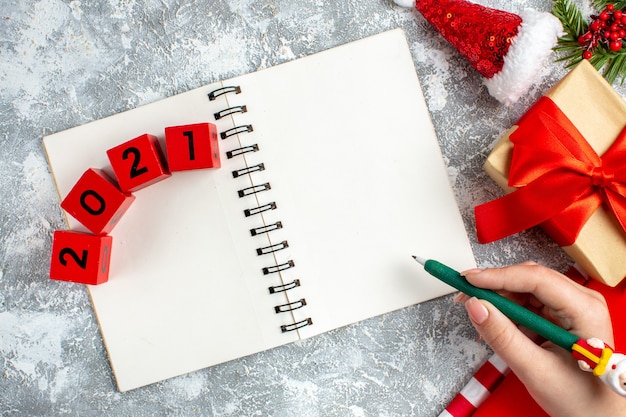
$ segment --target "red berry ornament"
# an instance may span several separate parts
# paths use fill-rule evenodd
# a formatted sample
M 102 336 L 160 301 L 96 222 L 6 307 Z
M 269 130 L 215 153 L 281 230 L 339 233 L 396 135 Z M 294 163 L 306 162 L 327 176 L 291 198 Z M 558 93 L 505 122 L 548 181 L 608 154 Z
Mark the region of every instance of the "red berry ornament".
M 595 20 L 597 21 L 593 21 L 589 26 L 590 31 L 595 32 L 599 30 L 602 26 L 600 22 L 600 21 Z M 591 32 L 587 32 L 586 34 L 592 35 Z
M 614 52 L 616 52 L 620 50 L 622 46 L 621 40 L 617 40 L 609 43 L 609 49 Z
M 590 59 L 593 55 L 593 49 L 601 44 L 614 53 L 622 50 L 622 41 L 626 36 L 626 14 L 621 10 L 615 10 L 615 4 L 608 4 L 602 12 L 598 16 L 591 15 L 592 20 L 588 27 L 588 31 L 578 37 L 578 43 L 584 49 L 582 55 L 583 59 Z

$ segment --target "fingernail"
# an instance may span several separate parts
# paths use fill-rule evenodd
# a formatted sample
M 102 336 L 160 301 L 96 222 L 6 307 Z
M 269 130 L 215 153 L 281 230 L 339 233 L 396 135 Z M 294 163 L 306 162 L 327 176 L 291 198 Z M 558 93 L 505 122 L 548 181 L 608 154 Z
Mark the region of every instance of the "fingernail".
M 469 297 L 465 294 L 463 293 L 459 293 L 453 298 L 453 302 L 465 304 L 465 303 Z
M 484 269 L 478 268 L 475 268 L 467 270 L 461 272 L 460 275 L 464 276 L 468 274 L 476 273 L 480 273 L 480 272 L 484 271 Z
M 465 307 L 468 313 L 470 320 L 479 325 L 483 324 L 487 319 L 489 315 L 488 311 L 484 305 L 475 297 L 470 297 L 465 304 Z

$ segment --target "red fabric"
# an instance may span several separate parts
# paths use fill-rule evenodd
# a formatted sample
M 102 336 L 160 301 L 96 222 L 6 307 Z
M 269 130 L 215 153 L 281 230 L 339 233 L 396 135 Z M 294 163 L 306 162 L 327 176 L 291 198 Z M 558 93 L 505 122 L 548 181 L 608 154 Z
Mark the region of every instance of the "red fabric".
M 589 217 L 604 203 L 615 215 L 622 228 L 626 231 L 626 163 L 626 127 L 602 157 L 598 156 L 575 126 L 549 97 L 543 97 L 517 122 L 518 128 L 509 137 L 514 146 L 509 173 L 509 186 L 522 187 L 507 195 L 476 207 L 475 211 L 478 240 L 482 243 L 491 242 L 540 224 L 560 246 L 572 245 Z
M 446 409 L 452 416 L 457 417 L 465 417 L 473 415 L 475 408 L 465 397 L 461 395 L 457 395 L 449 404 Z
M 513 372 L 509 372 L 497 389 L 491 394 L 472 416 L 473 417 L 549 417 L 535 402 L 530 396 L 525 388 Z M 626 279 L 621 284 L 613 288 L 607 286 L 597 281 L 592 280 L 587 282 L 586 286 L 602 293 L 606 299 L 612 319 L 616 352 L 622 352 L 626 350 Z M 573 269 L 566 274 L 578 282 L 577 272 Z
M 468 391 L 475 392 L 481 386 L 490 393 L 495 390 L 504 377 L 500 370 L 494 366 L 490 359 L 478 369 L 474 376 L 448 405 L 445 411 L 454 417 L 470 417 L 485 399 L 481 394 L 478 398 L 474 398 L 473 403 L 466 397 Z
M 523 385 L 515 375 L 514 373 L 510 372 L 498 387 L 495 392 L 490 395 L 471 417 L 549 417 L 536 403 L 530 396 Z
M 592 281 L 586 286 L 600 292 L 604 295 L 611 315 L 615 342 L 614 346 L 616 352 L 626 352 L 626 280 L 623 280 L 617 287 L 611 288 L 604 285 L 597 281 Z
M 490 362 L 486 362 L 476 373 L 473 377 L 484 386 L 489 392 L 493 392 L 504 376 L 504 375 L 493 366 Z
M 418 0 L 415 7 L 433 27 L 469 61 L 470 65 L 474 68 L 485 78 L 491 78 L 502 69 L 505 57 L 522 21 L 521 17 L 515 14 L 472 3 L 465 0 Z

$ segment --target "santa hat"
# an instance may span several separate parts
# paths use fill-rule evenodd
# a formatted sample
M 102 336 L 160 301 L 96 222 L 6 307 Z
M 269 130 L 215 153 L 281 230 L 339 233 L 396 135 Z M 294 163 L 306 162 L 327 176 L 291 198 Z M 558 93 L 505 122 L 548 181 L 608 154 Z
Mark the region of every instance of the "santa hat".
M 530 87 L 536 80 L 537 75 L 555 45 L 562 30 L 561 22 L 553 14 L 527 10 L 518 15 L 461 0 L 394 0 L 396 4 L 407 8 L 414 5 L 429 23 L 469 61 L 470 65 L 480 73 L 491 95 L 501 102 L 508 105 L 517 101 Z

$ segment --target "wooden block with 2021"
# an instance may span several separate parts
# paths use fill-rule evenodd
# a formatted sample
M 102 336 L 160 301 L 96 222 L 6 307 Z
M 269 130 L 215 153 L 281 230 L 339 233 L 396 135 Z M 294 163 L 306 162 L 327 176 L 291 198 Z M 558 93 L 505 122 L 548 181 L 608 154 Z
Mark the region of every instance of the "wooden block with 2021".
M 167 178 L 171 175 L 157 138 L 149 134 L 144 134 L 106 151 L 118 183 L 120 190 L 127 193 L 134 192 Z
M 135 199 L 134 195 L 122 192 L 105 172 L 99 169 L 89 168 L 80 178 L 61 203 L 61 207 L 93 233 L 97 235 L 109 233 L 128 209 Z
M 221 167 L 219 154 L 217 128 L 213 123 L 198 123 L 188 125 L 165 127 L 165 136 L 167 157 L 169 164 L 169 168 L 172 172 L 177 171 L 202 169 L 207 168 L 217 168 Z
M 112 237 L 71 231 L 54 231 L 50 269 L 50 278 L 56 280 L 95 285 L 108 281 L 112 242 Z

